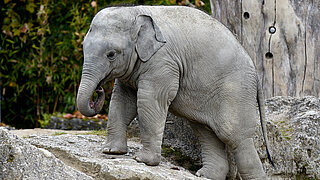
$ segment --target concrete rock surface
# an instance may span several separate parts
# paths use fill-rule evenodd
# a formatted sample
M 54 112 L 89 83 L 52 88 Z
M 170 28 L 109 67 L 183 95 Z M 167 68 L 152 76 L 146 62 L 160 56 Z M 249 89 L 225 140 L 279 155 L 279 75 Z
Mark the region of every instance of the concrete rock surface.
M 281 97 L 275 97 L 271 98 L 266 101 L 266 114 L 269 121 L 270 121 L 267 125 L 269 143 L 271 148 L 271 152 L 278 170 L 274 170 L 267 161 L 265 152 L 262 143 L 263 142 L 261 136 L 258 137 L 260 130 L 257 133 L 255 143 L 260 156 L 263 161 L 264 166 L 267 170 L 268 174 L 274 177 L 279 177 L 295 179 L 320 179 L 320 99 L 314 97 L 308 96 L 303 98 Z
M 67 165 L 60 160 L 55 157 L 52 153 L 47 150 L 42 148 L 38 148 L 34 146 L 22 139 L 10 133 L 6 130 L 4 128 L 0 128 L 0 179 L 8 180 L 23 179 L 28 179 L 32 180 L 41 179 L 67 179 L 74 180 L 79 179 L 88 180 L 92 178 L 84 173 L 77 170 Z
M 159 166 L 146 166 L 145 164 L 136 162 L 133 158 L 135 153 L 143 147 L 140 143 L 132 141 L 128 141 L 129 151 L 126 155 L 106 155 L 102 153 L 102 148 L 106 140 L 106 136 L 88 135 L 73 135 L 69 134 L 53 135 L 31 135 L 23 139 L 19 137 L 4 129 L 0 129 L 0 137 L 4 140 L 0 144 L 0 179 L 153 179 L 157 180 L 170 179 L 174 180 L 185 179 L 206 179 L 197 177 L 181 167 L 178 167 L 163 159 Z

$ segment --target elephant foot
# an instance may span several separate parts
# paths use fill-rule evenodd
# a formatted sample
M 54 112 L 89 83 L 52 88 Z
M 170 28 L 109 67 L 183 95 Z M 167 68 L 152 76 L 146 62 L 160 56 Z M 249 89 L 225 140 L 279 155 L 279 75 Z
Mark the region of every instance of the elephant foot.
M 159 165 L 159 164 L 161 160 L 161 156 L 162 155 L 151 152 L 143 151 L 143 150 L 141 151 L 136 153 L 136 156 L 133 158 L 138 162 L 142 162 L 146 164 L 146 165 L 153 166 Z
M 196 172 L 196 176 L 201 177 L 208 177 L 207 173 L 208 169 L 203 167 Z
M 106 154 L 126 154 L 128 152 L 126 143 L 114 142 L 109 142 L 111 143 L 107 143 L 103 149 L 103 151 L 102 152 Z
M 221 172 L 214 171 L 214 168 L 208 166 L 204 166 L 196 172 L 196 176 L 200 177 L 204 177 L 210 179 L 221 180 L 225 180 L 226 178 L 226 172 L 225 174 L 222 170 L 222 174 Z
M 259 180 L 263 180 L 267 179 L 267 176 L 264 170 L 258 154 L 255 148 L 254 143 L 252 137 L 241 141 L 236 149 L 234 154 L 238 169 L 242 178 L 242 179 Z

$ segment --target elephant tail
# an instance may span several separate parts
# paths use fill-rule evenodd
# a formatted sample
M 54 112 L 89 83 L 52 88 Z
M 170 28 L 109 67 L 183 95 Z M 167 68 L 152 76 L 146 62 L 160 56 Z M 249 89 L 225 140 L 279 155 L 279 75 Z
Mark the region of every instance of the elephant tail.
M 269 146 L 267 134 L 266 124 L 265 109 L 265 105 L 264 98 L 260 81 L 259 82 L 259 78 L 256 79 L 258 79 L 258 83 L 257 100 L 259 108 L 260 119 L 262 130 L 262 131 L 266 146 L 266 150 L 268 158 L 271 164 L 274 168 L 276 168 L 273 160 L 270 154 L 269 150 Z

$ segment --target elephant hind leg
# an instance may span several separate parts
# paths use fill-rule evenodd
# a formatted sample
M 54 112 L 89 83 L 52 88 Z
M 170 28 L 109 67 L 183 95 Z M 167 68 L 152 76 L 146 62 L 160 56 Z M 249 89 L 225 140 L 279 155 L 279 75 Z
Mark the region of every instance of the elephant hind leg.
M 212 127 L 219 138 L 223 142 L 232 148 L 232 152 L 234 153 L 237 166 L 241 176 L 243 180 L 252 179 L 267 179 L 261 162 L 253 142 L 253 137 L 255 130 L 255 126 L 257 122 L 256 108 L 255 103 L 246 103 L 240 99 L 233 98 L 234 102 L 223 102 L 219 104 L 220 109 L 216 113 L 216 119 L 211 127 Z
M 248 138 L 244 140 L 243 140 L 239 143 L 234 151 L 235 159 L 238 166 L 238 169 L 243 180 L 244 179 L 259 179 L 263 180 L 267 179 L 264 171 L 263 170 L 262 165 L 256 150 L 255 149 L 254 145 L 253 140 L 252 138 Z
M 202 125 L 198 123 L 193 123 L 191 122 L 190 124 L 194 132 L 198 137 L 200 142 L 202 154 L 202 158 L 203 166 L 197 173 L 198 176 L 202 176 L 211 179 L 221 180 L 225 180 L 228 172 L 229 171 L 229 167 L 227 158 L 227 154 L 225 149 L 225 145 L 216 135 L 210 128 L 204 125 Z

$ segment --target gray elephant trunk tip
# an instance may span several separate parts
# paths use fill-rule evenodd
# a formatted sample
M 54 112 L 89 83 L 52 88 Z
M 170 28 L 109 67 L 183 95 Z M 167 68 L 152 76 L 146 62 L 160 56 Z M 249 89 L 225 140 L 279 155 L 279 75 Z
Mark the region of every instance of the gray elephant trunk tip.
M 86 99 L 82 100 L 84 99 L 79 98 L 80 95 L 78 94 L 78 108 L 80 112 L 81 113 L 86 116 L 90 117 L 95 115 L 99 113 L 102 109 L 104 104 L 105 98 L 105 94 L 104 89 L 100 86 L 99 86 L 94 90 L 97 94 L 97 98 L 94 101 L 90 99 L 91 96 Z M 90 92 L 89 94 L 91 94 Z

